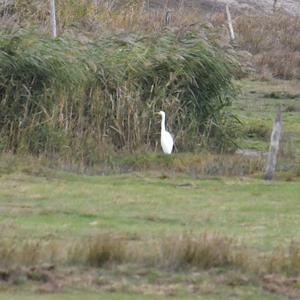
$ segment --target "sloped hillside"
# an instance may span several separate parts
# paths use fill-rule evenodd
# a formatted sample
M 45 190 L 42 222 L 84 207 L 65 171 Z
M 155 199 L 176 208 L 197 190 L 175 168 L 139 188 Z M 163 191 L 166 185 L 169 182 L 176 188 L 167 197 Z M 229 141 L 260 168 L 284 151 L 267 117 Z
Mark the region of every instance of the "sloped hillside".
M 246 11 L 244 10 L 254 11 L 269 12 L 273 10 L 274 0 L 259 0 L 261 1 L 253 0 L 188 0 L 184 1 L 180 0 L 171 0 L 167 1 L 155 0 L 148 0 L 146 4 L 153 8 L 158 7 L 166 7 L 164 6 L 173 7 L 181 6 L 183 5 L 187 7 L 196 7 L 209 14 L 214 13 L 218 11 L 223 9 L 227 2 L 233 10 L 238 11 Z M 300 15 L 300 1 L 294 0 L 277 0 L 276 6 L 294 15 Z

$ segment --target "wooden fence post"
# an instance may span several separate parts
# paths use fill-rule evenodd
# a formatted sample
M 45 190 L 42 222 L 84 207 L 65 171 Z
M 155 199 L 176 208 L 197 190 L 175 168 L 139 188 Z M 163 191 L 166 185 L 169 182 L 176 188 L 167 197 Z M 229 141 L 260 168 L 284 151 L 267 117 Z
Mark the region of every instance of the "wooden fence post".
M 226 12 L 228 24 L 230 36 L 231 41 L 234 41 L 235 39 L 235 34 L 233 28 L 233 26 L 231 16 L 229 8 L 229 6 L 230 5 L 226 4 Z
M 272 180 L 276 166 L 277 154 L 279 148 L 279 144 L 281 132 L 281 109 L 279 106 L 274 122 L 271 137 L 270 145 L 268 154 L 266 170 L 264 179 L 268 180 Z
M 167 10 L 164 17 L 164 25 L 167 26 L 170 24 L 171 18 L 171 11 L 169 10 Z
M 276 10 L 276 8 L 277 0 L 274 0 L 273 3 L 273 12 L 277 11 Z
M 49 1 L 50 11 L 50 16 L 51 30 L 53 38 L 56 38 L 57 36 L 56 18 L 55 7 L 55 0 L 51 0 Z

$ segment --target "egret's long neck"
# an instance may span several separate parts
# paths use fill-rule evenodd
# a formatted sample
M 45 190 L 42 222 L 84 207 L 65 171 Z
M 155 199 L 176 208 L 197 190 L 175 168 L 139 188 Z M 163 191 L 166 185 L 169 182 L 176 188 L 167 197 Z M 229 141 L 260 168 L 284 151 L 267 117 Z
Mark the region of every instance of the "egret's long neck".
M 162 115 L 161 126 L 161 132 L 164 132 L 165 130 L 165 115 Z

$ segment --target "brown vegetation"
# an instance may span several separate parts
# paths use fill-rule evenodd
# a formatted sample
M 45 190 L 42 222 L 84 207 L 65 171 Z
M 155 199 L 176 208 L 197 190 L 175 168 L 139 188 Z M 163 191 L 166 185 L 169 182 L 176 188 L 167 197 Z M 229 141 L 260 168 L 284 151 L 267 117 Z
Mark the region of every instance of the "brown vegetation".
M 9 268 L 19 266 L 34 266 L 52 264 L 75 265 L 81 264 L 93 267 L 100 267 L 113 264 L 134 263 L 166 269 L 179 270 L 188 268 L 205 269 L 228 267 L 265 274 L 271 274 L 276 273 L 288 276 L 300 276 L 300 245 L 298 241 L 291 241 L 288 247 L 275 248 L 273 252 L 258 256 L 256 251 L 239 244 L 234 238 L 215 233 L 206 232 L 201 235 L 186 233 L 174 236 L 172 235 L 148 239 L 137 237 L 133 239 L 129 236 L 122 236 L 111 233 L 104 233 L 93 236 L 63 241 L 52 239 L 34 239 L 23 241 L 11 238 L 2 239 L 0 250 L 0 266 Z
M 239 36 L 239 42 L 242 47 L 251 52 L 254 56 L 254 60 L 259 72 L 264 72 L 267 68 L 274 77 L 286 79 L 296 78 L 300 79 L 300 17 L 279 12 L 271 15 L 262 15 L 240 16 L 236 21 L 236 26 Z
M 195 291 L 202 289 L 196 277 L 203 272 L 209 271 L 215 282 L 232 286 L 252 284 L 261 285 L 268 291 L 293 297 L 300 296 L 299 284 L 300 246 L 296 241 L 292 241 L 287 249 L 281 248 L 269 254 L 259 255 L 255 251 L 240 244 L 233 238 L 214 233 L 205 233 L 199 236 L 186 233 L 178 236 L 167 236 L 160 239 L 152 239 L 123 237 L 107 233 L 97 236 L 76 240 L 58 241 L 41 239 L 22 242 L 15 240 L 1 240 L 0 255 L 1 259 L 0 280 L 1 284 L 18 284 L 30 281 L 38 285 L 38 289 L 42 291 L 56 291 L 68 286 L 76 285 L 78 287 L 96 286 L 106 290 L 122 290 L 125 276 L 133 276 L 135 289 L 140 292 L 150 290 L 154 294 L 158 292 L 169 293 L 172 289 L 172 295 L 180 287 Z M 187 270 L 191 273 L 192 277 L 185 275 L 189 284 L 173 279 L 174 272 L 179 275 Z M 160 290 L 156 290 L 156 280 L 151 277 L 151 269 L 155 267 L 158 272 L 165 275 L 159 277 Z M 90 269 L 69 269 L 73 266 L 86 266 Z M 95 272 L 96 268 L 104 272 L 101 277 Z M 178 286 L 174 286 L 175 281 Z M 229 267 L 228 271 L 225 267 Z
M 164 172 L 167 174 L 171 174 L 175 172 L 178 174 L 186 174 L 193 177 L 210 176 L 249 176 L 259 174 L 264 170 L 265 161 L 263 155 L 252 156 L 248 156 L 237 154 L 230 154 L 226 155 L 202 153 L 198 154 L 187 153 L 185 154 L 177 154 L 170 156 L 164 156 L 156 153 L 123 155 L 112 155 L 105 159 L 100 161 L 96 166 L 91 166 L 72 164 L 68 164 L 63 160 L 57 159 L 48 160 L 47 157 L 41 156 L 37 157 L 33 156 L 18 156 L 7 153 L 2 155 L 0 162 L 1 174 L 10 174 L 17 170 L 23 173 L 36 176 L 49 177 L 55 177 L 58 171 L 69 171 L 86 174 L 117 174 L 131 172 L 138 172 L 153 171 Z

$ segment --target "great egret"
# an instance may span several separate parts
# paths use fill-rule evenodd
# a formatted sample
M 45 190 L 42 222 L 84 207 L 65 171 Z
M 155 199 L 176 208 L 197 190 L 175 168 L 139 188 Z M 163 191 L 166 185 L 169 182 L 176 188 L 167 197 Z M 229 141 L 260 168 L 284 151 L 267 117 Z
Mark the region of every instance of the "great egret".
M 165 112 L 163 111 L 161 111 L 157 113 L 160 114 L 162 118 L 161 123 L 161 146 L 165 154 L 171 154 L 173 148 L 174 142 L 173 143 L 173 138 L 169 132 L 165 130 Z

